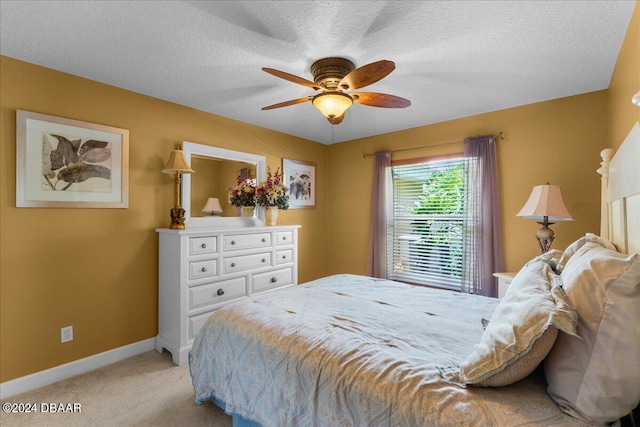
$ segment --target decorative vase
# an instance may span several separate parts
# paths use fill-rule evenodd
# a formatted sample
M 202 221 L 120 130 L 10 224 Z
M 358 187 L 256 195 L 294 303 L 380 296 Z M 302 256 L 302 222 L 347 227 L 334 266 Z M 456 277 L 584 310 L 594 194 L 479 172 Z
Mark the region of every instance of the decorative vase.
M 278 212 L 279 214 L 279 208 L 276 206 L 266 207 L 265 214 L 266 224 L 270 226 L 275 226 L 277 222 Z
M 243 206 L 242 205 L 241 210 L 242 217 L 254 217 L 255 213 L 255 207 L 253 206 Z

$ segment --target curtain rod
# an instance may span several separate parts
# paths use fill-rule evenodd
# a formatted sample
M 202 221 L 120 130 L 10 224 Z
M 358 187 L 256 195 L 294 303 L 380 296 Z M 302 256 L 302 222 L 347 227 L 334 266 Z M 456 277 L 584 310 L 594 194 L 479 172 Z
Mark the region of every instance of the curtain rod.
M 398 152 L 414 150 L 435 147 L 453 144 L 458 143 L 462 143 L 465 141 L 453 141 L 451 142 L 441 143 L 437 144 L 424 146 L 407 148 L 403 149 L 393 150 L 389 153 L 394 153 Z M 504 140 L 503 132 L 501 131 L 498 135 L 492 134 L 496 139 L 496 141 L 500 140 Z M 374 153 L 363 153 L 363 158 L 376 155 Z

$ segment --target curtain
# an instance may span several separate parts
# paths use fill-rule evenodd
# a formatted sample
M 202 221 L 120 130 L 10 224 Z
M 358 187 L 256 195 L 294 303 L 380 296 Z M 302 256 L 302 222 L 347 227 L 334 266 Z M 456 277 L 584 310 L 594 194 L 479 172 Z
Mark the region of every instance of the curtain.
M 466 195 L 464 222 L 463 248 L 462 291 L 475 294 L 498 297 L 497 281 L 493 276 L 494 272 L 503 271 L 502 260 L 501 234 L 497 176 L 496 141 L 493 135 L 472 137 L 464 139 L 464 154 L 466 169 L 465 183 Z
M 391 163 L 391 153 L 388 151 L 375 152 L 375 164 L 372 194 L 368 256 L 367 275 L 379 278 L 386 278 L 386 202 L 385 198 L 386 186 L 386 175 Z

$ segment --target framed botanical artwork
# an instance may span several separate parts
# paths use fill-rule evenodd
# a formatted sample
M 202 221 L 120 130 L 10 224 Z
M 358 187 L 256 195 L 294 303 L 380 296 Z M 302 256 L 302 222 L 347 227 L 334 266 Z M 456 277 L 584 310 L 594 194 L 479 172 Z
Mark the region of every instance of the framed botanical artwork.
M 128 158 L 129 130 L 19 110 L 17 114 L 16 141 L 17 160 L 16 165 L 16 207 L 101 208 L 128 208 L 129 179 L 128 172 Z
M 288 159 L 283 159 L 283 179 L 289 190 L 289 208 L 314 208 L 316 204 L 316 180 L 315 173 L 316 167 L 314 163 L 300 161 Z

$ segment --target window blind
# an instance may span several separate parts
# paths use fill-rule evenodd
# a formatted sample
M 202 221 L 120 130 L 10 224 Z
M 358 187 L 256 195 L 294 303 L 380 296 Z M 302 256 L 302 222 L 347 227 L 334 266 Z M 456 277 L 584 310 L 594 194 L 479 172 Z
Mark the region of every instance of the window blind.
M 428 161 L 423 160 L 418 163 L 391 166 L 391 194 L 387 198 L 389 223 L 387 229 L 387 275 L 390 279 L 453 289 L 460 289 L 460 282 L 462 267 L 462 235 L 464 204 L 464 164 L 462 158 Z

